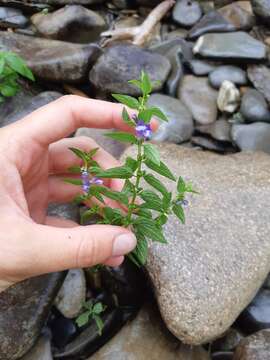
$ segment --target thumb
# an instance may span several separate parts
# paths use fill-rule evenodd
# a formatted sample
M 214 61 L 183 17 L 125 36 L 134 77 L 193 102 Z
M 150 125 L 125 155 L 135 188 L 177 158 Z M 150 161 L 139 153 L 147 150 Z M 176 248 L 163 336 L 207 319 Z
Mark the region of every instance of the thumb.
M 135 248 L 136 244 L 136 236 L 127 229 L 121 227 L 108 225 L 101 225 L 79 226 L 71 228 L 62 228 L 35 224 L 33 233 L 31 231 L 31 237 L 36 241 L 31 241 L 31 257 L 34 261 L 32 268 L 33 273 L 30 276 L 73 268 L 77 268 L 88 267 L 105 262 L 112 257 L 118 257 L 127 254 Z

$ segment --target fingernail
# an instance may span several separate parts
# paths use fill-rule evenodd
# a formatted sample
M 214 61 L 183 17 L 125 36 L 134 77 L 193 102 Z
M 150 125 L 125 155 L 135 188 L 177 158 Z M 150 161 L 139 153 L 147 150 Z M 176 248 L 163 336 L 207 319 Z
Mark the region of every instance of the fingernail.
M 130 233 L 123 233 L 125 234 L 118 235 L 115 239 L 113 244 L 113 248 L 112 255 L 115 256 L 121 256 L 126 254 L 133 250 L 135 248 L 137 241 L 137 240 L 134 234 Z

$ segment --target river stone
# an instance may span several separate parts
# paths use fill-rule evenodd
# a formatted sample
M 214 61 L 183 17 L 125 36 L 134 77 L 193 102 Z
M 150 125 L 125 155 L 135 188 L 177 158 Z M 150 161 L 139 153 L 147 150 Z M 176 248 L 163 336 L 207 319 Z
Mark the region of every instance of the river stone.
M 55 304 L 58 310 L 67 318 L 74 318 L 79 315 L 83 304 L 86 298 L 86 282 L 83 270 L 81 269 L 71 269 L 68 273 L 62 286 L 55 300 Z
M 218 108 L 221 112 L 234 113 L 238 107 L 240 102 L 240 92 L 232 82 L 226 80 L 224 81 L 223 81 L 218 94 L 217 102 Z
M 240 110 L 240 112 L 243 116 L 245 118 L 246 122 L 257 122 L 257 121 L 261 122 L 263 121 L 270 122 L 270 111 L 269 111 L 267 103 L 263 95 L 258 91 L 254 89 L 248 89 L 244 94 L 242 98 Z
M 28 20 L 23 14 L 21 10 L 9 7 L 6 7 L 0 6 L 0 28 L 7 28 L 11 27 L 12 28 L 22 28 L 26 26 L 28 22 Z
M 186 64 L 190 69 L 193 74 L 199 76 L 203 76 L 208 75 L 208 74 L 216 69 L 216 65 L 213 63 L 208 62 L 204 60 L 197 59 L 193 59 L 189 61 Z
M 163 143 L 157 146 L 162 159 L 176 176 L 182 175 L 186 181 L 192 181 L 200 195 L 190 197 L 190 205 L 186 210 L 186 226 L 181 225 L 175 217 L 171 216 L 164 230 L 169 244 L 151 243 L 146 268 L 152 282 L 162 317 L 170 331 L 183 342 L 194 345 L 208 342 L 222 335 L 231 325 L 240 313 L 250 302 L 268 274 L 270 250 L 269 238 L 270 230 L 268 207 L 270 199 L 270 156 L 263 153 L 248 153 L 242 152 L 232 155 L 222 156 L 209 152 L 189 149 L 176 145 Z M 170 191 L 174 191 L 175 184 L 163 177 L 161 181 Z M 136 147 L 127 150 L 123 157 L 136 155 Z
M 154 94 L 150 96 L 150 97 L 148 102 L 149 106 L 155 106 L 160 108 L 164 112 L 168 119 L 168 122 L 161 121 L 158 129 L 153 136 L 153 140 L 162 142 L 166 141 L 176 143 L 181 143 L 190 139 L 193 131 L 193 122 L 192 115 L 184 104 L 179 100 L 165 95 L 159 94 Z
M 26 355 L 21 358 L 21 360 L 53 360 L 51 348 L 50 339 L 48 335 L 42 335 L 37 342 Z
M 70 5 L 74 4 L 83 5 L 89 5 L 99 3 L 101 3 L 105 0 L 31 0 L 32 3 L 39 3 L 53 5 Z M 28 0 L 20 0 L 24 3 L 28 3 L 30 1 Z M 4 0 L 0 0 L 2 1 Z
M 47 14 L 39 13 L 32 16 L 31 20 L 40 35 L 44 37 L 53 39 L 66 40 L 70 42 L 80 42 L 81 38 L 83 38 L 89 42 L 97 40 L 101 31 L 105 29 L 105 21 L 99 14 L 80 5 L 68 5 L 52 13 Z
M 233 360 L 268 360 L 270 351 L 270 329 L 266 329 L 268 330 L 263 330 L 243 339 L 237 348 L 233 357 Z
M 231 125 L 226 118 L 219 118 L 217 121 L 211 124 L 207 125 L 201 125 L 196 127 L 196 130 L 203 134 L 209 135 L 210 136 L 216 140 L 226 142 L 230 142 L 231 140 L 231 134 L 230 136 L 231 130 Z
M 262 93 L 270 105 L 270 69 L 267 67 L 263 65 L 255 65 L 253 66 L 249 66 L 248 69 L 248 77 L 256 89 Z
M 202 17 L 200 21 L 192 28 L 188 34 L 188 38 L 191 39 L 195 39 L 202 35 L 206 33 L 217 32 L 223 32 L 234 31 L 236 30 L 235 26 L 221 15 L 218 11 L 214 10 L 212 10 Z
M 251 61 L 258 60 L 262 60 L 266 58 L 267 50 L 266 46 L 261 42 L 255 39 L 248 34 L 244 32 L 240 32 L 222 33 L 213 33 L 204 35 L 199 38 L 196 43 L 193 49 L 194 54 L 197 54 L 206 57 L 214 59 L 235 60 L 241 60 L 246 62 Z
M 96 353 L 87 360 L 142 360 L 146 359 L 157 360 L 161 359 L 172 360 L 210 360 L 209 356 L 203 348 L 199 347 L 192 348 L 182 344 L 168 332 L 160 318 L 160 316 L 156 308 L 153 304 L 146 304 L 141 310 L 135 319 L 127 325 L 111 340 L 106 344 Z
M 172 16 L 174 21 L 180 25 L 180 26 L 189 27 L 193 26 L 201 17 L 202 15 L 202 10 L 200 5 L 198 1 L 190 0 L 177 0 L 177 1 L 173 9 Z
M 0 0 L 0 4 L 3 5 L 11 6 L 11 7 L 20 9 L 31 13 L 41 11 L 45 9 L 51 10 L 51 6 L 49 4 L 45 4 L 45 1 L 40 3 L 28 2 L 28 0 Z
M 192 75 L 186 75 L 183 79 L 178 90 L 178 97 L 186 106 L 192 114 L 194 119 L 200 124 L 209 124 L 215 121 L 217 117 L 217 107 L 216 103 L 218 94 L 216 90 L 212 89 L 208 82 L 208 78 L 204 77 L 199 78 Z
M 232 127 L 232 139 L 235 143 L 241 150 L 258 151 L 263 151 L 270 154 L 270 124 L 261 122 L 257 122 L 255 123 L 246 125 L 242 124 L 234 124 Z
M 19 358 L 25 354 L 33 345 L 37 339 L 48 316 L 50 308 L 63 280 L 63 273 L 54 273 L 33 278 L 17 284 L 0 293 L 0 348 L 1 360 L 14 360 Z
M 226 20 L 234 25 L 236 30 L 249 30 L 253 27 L 255 23 L 255 19 L 253 15 L 249 12 L 244 9 L 237 2 L 224 6 L 226 7 L 223 7 L 218 10 L 223 16 Z
M 100 53 L 100 48 L 94 44 L 87 44 L 83 45 L 45 39 L 7 32 L 0 32 L 0 50 L 4 50 L 13 51 L 25 59 L 28 65 L 32 70 L 36 76 L 46 80 L 62 82 L 80 82 L 85 79 L 92 64 Z
M 153 90 L 157 91 L 161 89 L 169 74 L 171 67 L 170 62 L 164 56 L 150 52 L 133 45 L 120 45 L 109 47 L 105 52 L 98 60 L 90 72 L 90 81 L 97 89 L 105 91 L 107 93 L 122 93 L 132 95 L 140 95 L 140 90 L 133 85 L 128 83 L 129 80 L 136 79 L 140 79 L 142 69 L 146 71 L 152 81 L 160 81 L 154 84 Z
M 236 85 L 246 85 L 247 83 L 247 77 L 245 71 L 238 67 L 230 65 L 225 65 L 219 67 L 213 71 L 209 74 L 209 81 L 212 86 L 217 89 L 219 89 L 223 81 L 227 80 L 235 84 Z
M 270 0 L 251 0 L 252 7 L 255 14 L 263 20 L 264 20 L 266 24 L 268 23 L 269 25 L 270 17 Z
M 226 352 L 220 351 L 222 352 L 216 352 L 211 354 L 212 357 L 210 358 L 213 360 L 233 360 L 233 352 Z
M 203 136 L 199 135 L 193 135 L 191 139 L 191 144 L 196 147 L 198 147 L 201 149 L 203 149 L 213 151 L 219 153 L 224 154 L 227 152 L 232 152 L 232 149 L 229 147 L 223 142 L 216 141 L 216 140 L 210 137 Z

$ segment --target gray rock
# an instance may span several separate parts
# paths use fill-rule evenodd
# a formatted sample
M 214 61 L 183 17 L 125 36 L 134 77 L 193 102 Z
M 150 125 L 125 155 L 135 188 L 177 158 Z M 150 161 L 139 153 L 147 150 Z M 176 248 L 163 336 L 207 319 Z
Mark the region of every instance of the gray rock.
M 248 337 L 243 339 L 238 346 L 233 357 L 233 360 L 268 360 L 270 351 L 270 329 L 265 329 L 267 330 L 262 330 Z
M 163 141 L 175 143 L 181 143 L 185 141 L 189 140 L 193 132 L 193 122 L 192 115 L 183 103 L 179 100 L 165 95 L 159 94 L 154 94 L 150 96 L 150 97 L 148 102 L 150 106 L 155 106 L 160 108 L 164 112 L 167 117 L 169 121 L 168 122 L 160 121 L 160 125 L 157 131 L 153 136 L 153 140 L 158 141 Z
M 145 70 L 149 74 L 151 81 L 160 81 L 154 85 L 154 91 L 157 91 L 161 89 L 169 74 L 171 67 L 170 63 L 164 56 L 147 51 L 133 45 L 117 45 L 108 48 L 102 56 L 98 60 L 90 72 L 90 81 L 97 89 L 102 90 L 107 93 L 122 93 L 132 95 L 137 95 L 140 93 L 137 87 L 127 83 L 130 79 L 139 79 L 142 70 Z
M 0 122 L 1 126 L 5 126 L 10 124 L 22 118 L 41 107 L 61 97 L 62 95 L 61 93 L 50 91 L 43 92 L 35 96 L 25 95 L 25 91 L 21 92 L 13 98 L 7 99 L 4 104 L 0 105 L 1 114 L 0 117 Z M 2 113 L 1 107 L 5 109 L 9 109 L 12 111 L 9 113 Z
M 70 5 L 74 4 L 83 5 L 90 5 L 103 2 L 103 0 L 31 0 L 32 3 L 37 3 L 55 5 Z M 30 2 L 29 1 L 29 0 L 20 0 L 24 3 Z M 4 0 L 0 0 L 2 1 Z
M 222 33 L 224 34 L 215 33 L 207 34 L 200 37 L 197 41 L 193 49 L 194 54 L 197 54 L 206 57 L 214 59 L 229 59 L 230 61 L 237 60 L 241 60 L 246 62 L 254 60 L 262 60 L 266 58 L 266 46 L 261 42 L 255 39 L 248 34 L 244 32 L 233 32 L 231 33 Z
M 186 106 L 192 114 L 194 119 L 200 124 L 209 124 L 215 121 L 217 117 L 217 105 L 216 103 L 218 94 L 217 91 L 211 88 L 208 82 L 208 79 L 204 77 L 199 78 L 192 75 L 186 75 L 183 79 L 178 90 L 178 97 Z
M 245 31 L 249 30 L 253 27 L 255 23 L 255 19 L 252 13 L 251 13 L 247 11 L 243 8 L 237 2 L 235 3 L 229 4 L 223 7 L 218 10 L 226 20 L 234 25 L 236 30 L 245 30 Z
M 246 122 L 258 122 L 256 121 L 262 122 L 267 121 L 265 122 L 270 122 L 270 112 L 268 108 L 268 106 L 265 99 L 261 93 L 254 89 L 248 89 L 244 94 L 242 98 L 240 110 L 240 112 L 243 116 L 245 118 Z
M 201 18 L 202 14 L 202 10 L 200 5 L 198 1 L 190 0 L 178 0 L 175 5 L 173 9 L 172 16 L 174 21 L 178 23 L 180 25 L 186 27 L 190 27 L 192 26 Z
M 234 328 L 230 328 L 224 335 L 223 337 L 218 339 L 212 344 L 212 348 L 213 350 L 226 351 L 233 351 L 244 337 L 244 335 L 238 330 Z
M 270 0 L 251 0 L 252 7 L 255 14 L 267 23 L 269 24 L 270 16 Z
M 222 16 L 218 11 L 214 10 L 210 11 L 210 12 L 203 16 L 201 20 L 192 28 L 188 34 L 188 38 L 191 39 L 195 39 L 202 35 L 206 33 L 217 32 L 223 32 L 234 31 L 236 30 L 235 26 Z
M 263 151 L 270 154 L 270 124 L 261 122 L 257 122 L 255 123 L 246 125 L 242 124 L 234 124 L 232 127 L 232 139 L 235 143 L 241 150 L 256 151 Z
M 245 71 L 238 67 L 230 65 L 225 65 L 219 67 L 213 71 L 209 74 L 209 79 L 210 83 L 214 88 L 219 89 L 223 81 L 227 80 L 235 84 L 236 85 L 246 85 L 247 83 L 247 76 Z
M 270 105 L 270 69 L 267 67 L 263 65 L 254 65 L 248 67 L 248 77 L 256 89 L 262 93 Z
M 215 70 L 216 66 L 215 64 L 202 60 L 197 59 L 193 59 L 189 61 L 188 60 L 187 64 L 190 69 L 194 75 L 200 76 L 204 76 L 207 75 L 214 70 Z
M 213 151 L 219 153 L 224 154 L 227 152 L 232 152 L 231 148 L 227 148 L 229 147 L 224 144 L 226 143 L 219 142 L 212 138 L 198 135 L 194 136 L 192 136 L 191 141 L 192 145 L 200 148 L 201 149 Z
M 5 5 L 10 6 L 14 8 L 22 9 L 23 11 L 32 12 L 37 12 L 46 9 L 50 10 L 51 8 L 52 7 L 48 4 L 45 4 L 45 0 L 43 3 L 41 1 L 40 3 L 36 2 L 31 2 L 31 3 L 26 0 L 1 0 L 0 3 L 1 5 Z
M 229 142 L 231 141 L 231 125 L 226 118 L 219 118 L 217 121 L 211 124 L 207 125 L 201 125 L 196 127 L 196 130 L 203 134 L 209 135 L 213 138 L 218 141 Z
M 34 344 L 40 334 L 41 330 L 47 319 L 53 301 L 63 281 L 63 273 L 55 273 L 34 278 L 17 284 L 0 293 L 0 348 L 1 360 L 14 360 L 19 358 L 25 354 Z
M 269 237 L 270 229 L 268 207 L 270 199 L 270 158 L 268 154 L 243 152 L 233 155 L 222 156 L 212 153 L 188 149 L 172 144 L 160 144 L 158 148 L 162 159 L 176 176 L 182 175 L 185 180 L 193 182 L 200 195 L 191 198 L 190 205 L 186 210 L 186 226 L 181 225 L 173 216 L 165 226 L 165 236 L 169 244 L 151 243 L 146 268 L 152 282 L 163 320 L 174 335 L 186 343 L 197 344 L 208 342 L 224 333 L 248 304 L 262 284 L 269 271 L 269 260 L 270 250 Z M 163 177 L 162 181 L 171 191 L 175 188 L 175 184 Z M 132 148 L 125 153 L 134 157 L 136 149 Z
M 51 349 L 51 346 L 49 337 L 45 335 L 43 335 L 31 349 L 21 360 L 53 360 Z
M 48 207 L 47 213 L 49 216 L 62 218 L 64 219 L 71 220 L 75 222 L 79 223 L 79 219 L 80 219 L 78 206 L 71 203 L 69 204 L 62 204 L 51 203 Z
M 7 32 L 0 32 L 0 50 L 6 50 L 15 52 L 25 59 L 28 65 L 32 70 L 36 76 L 46 80 L 62 82 L 80 82 L 85 79 L 86 79 L 89 69 L 100 53 L 100 48 L 94 44 L 81 45 L 54 40 L 50 40 Z
M 232 82 L 226 80 L 222 82 L 219 92 L 218 96 L 217 101 L 218 108 L 221 112 L 234 113 L 238 107 L 240 103 L 240 92 Z
M 99 14 L 80 5 L 67 5 L 67 6 L 48 14 L 39 13 L 34 15 L 31 19 L 39 34 L 47 38 L 62 40 L 66 40 L 70 42 L 89 42 L 97 40 L 101 32 L 106 28 L 104 19 Z M 77 32 L 73 32 L 75 28 Z
M 172 360 L 210 360 L 209 356 L 205 350 L 201 347 L 190 347 L 182 344 L 168 332 L 161 320 L 158 312 L 153 304 L 147 304 L 139 313 L 135 319 L 124 327 L 115 337 L 106 344 L 96 353 L 89 358 L 89 360 L 142 360 L 146 359 L 157 360 L 161 359 Z
M 12 28 L 22 28 L 26 26 L 28 22 L 28 20 L 23 14 L 21 10 L 9 7 L 6 7 L 0 6 L 0 28 L 7 28 L 11 27 Z

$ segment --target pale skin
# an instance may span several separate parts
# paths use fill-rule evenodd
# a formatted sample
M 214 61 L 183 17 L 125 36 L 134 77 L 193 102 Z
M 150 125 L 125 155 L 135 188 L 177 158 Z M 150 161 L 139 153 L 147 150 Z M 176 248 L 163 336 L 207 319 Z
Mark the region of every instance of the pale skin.
M 0 185 L 0 292 L 14 284 L 28 278 L 41 274 L 73 268 L 80 268 L 87 267 L 102 263 L 111 266 L 117 266 L 121 264 L 125 255 L 136 247 L 136 239 L 130 230 L 115 226 L 103 225 L 80 226 L 72 221 L 47 216 L 46 212 L 49 203 L 66 203 L 71 201 L 78 192 L 78 187 L 64 183 L 62 179 L 66 174 L 69 167 L 73 165 L 80 165 L 80 160 L 67 148 L 74 147 L 87 151 L 99 147 L 91 138 L 81 137 L 64 139 L 79 127 L 108 128 L 115 128 L 124 131 L 131 130 L 123 122 L 121 117 L 122 105 L 95 100 L 72 96 L 65 96 L 54 102 L 41 108 L 19 121 L 9 126 L 0 129 L 0 160 L 1 164 Z M 94 158 L 104 170 L 119 165 L 118 161 L 101 148 Z M 121 180 L 113 180 L 105 184 L 116 190 L 120 190 L 122 185 Z

